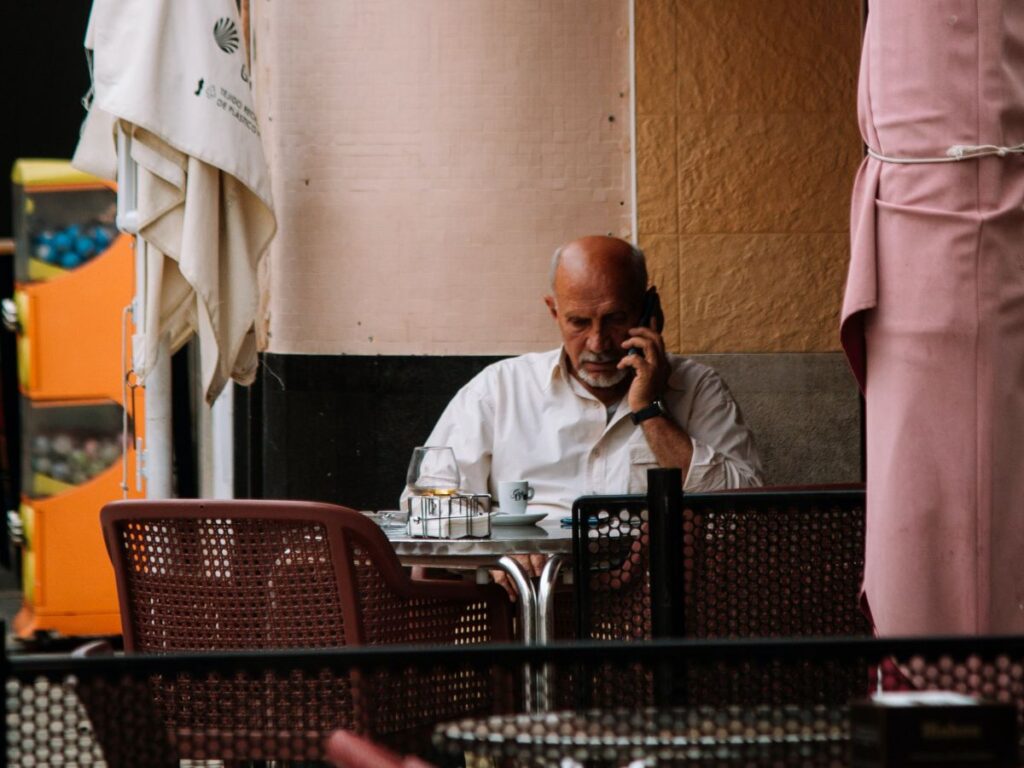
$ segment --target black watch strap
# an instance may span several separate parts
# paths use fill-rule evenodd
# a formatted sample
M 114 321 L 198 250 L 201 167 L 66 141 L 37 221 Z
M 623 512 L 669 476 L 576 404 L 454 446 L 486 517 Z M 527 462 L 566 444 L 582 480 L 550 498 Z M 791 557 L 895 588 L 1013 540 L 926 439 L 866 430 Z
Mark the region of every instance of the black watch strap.
M 637 425 L 651 418 L 662 416 L 668 416 L 668 411 L 660 399 L 656 399 L 649 405 L 637 411 L 630 414 L 634 424 Z

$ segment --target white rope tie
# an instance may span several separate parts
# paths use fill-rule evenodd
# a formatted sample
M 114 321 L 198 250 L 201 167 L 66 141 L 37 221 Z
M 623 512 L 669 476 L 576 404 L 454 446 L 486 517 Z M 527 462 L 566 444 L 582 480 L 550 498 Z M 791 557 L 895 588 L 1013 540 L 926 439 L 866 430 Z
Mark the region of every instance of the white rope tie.
M 1019 144 L 1011 147 L 992 145 L 958 145 L 949 146 L 944 156 L 938 157 L 899 157 L 883 155 L 869 146 L 867 151 L 870 156 L 880 161 L 898 164 L 922 164 L 958 162 L 964 160 L 990 156 L 1005 157 L 1012 154 L 1024 154 L 1024 144 Z

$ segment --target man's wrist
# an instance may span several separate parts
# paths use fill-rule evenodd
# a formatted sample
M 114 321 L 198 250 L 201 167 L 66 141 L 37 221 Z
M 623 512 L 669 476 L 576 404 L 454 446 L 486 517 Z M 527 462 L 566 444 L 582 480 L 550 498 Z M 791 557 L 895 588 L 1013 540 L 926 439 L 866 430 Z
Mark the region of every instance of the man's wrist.
M 660 417 L 669 417 L 670 413 L 660 398 L 654 400 L 651 404 L 630 413 L 631 419 L 635 426 L 649 419 Z

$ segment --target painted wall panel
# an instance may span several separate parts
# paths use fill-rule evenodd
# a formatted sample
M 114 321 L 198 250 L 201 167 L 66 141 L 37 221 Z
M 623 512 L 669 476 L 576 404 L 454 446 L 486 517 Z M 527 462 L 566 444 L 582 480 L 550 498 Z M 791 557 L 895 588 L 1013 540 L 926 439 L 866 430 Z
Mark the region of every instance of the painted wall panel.
M 254 1 L 257 95 L 272 172 L 280 228 L 270 258 L 270 352 L 340 354 L 512 354 L 554 346 L 558 338 L 540 298 L 545 293 L 550 255 L 557 245 L 580 234 L 600 232 L 630 237 L 629 0 L 336 0 Z
M 665 299 L 669 345 L 683 352 L 816 352 L 838 350 L 838 315 L 848 254 L 849 195 L 862 150 L 856 119 L 856 86 L 860 39 L 860 0 L 788 0 L 782 4 L 757 0 L 636 0 L 637 160 L 637 211 L 640 246 L 657 253 L 657 269 L 666 281 Z M 666 277 L 674 266 L 678 273 L 674 281 Z

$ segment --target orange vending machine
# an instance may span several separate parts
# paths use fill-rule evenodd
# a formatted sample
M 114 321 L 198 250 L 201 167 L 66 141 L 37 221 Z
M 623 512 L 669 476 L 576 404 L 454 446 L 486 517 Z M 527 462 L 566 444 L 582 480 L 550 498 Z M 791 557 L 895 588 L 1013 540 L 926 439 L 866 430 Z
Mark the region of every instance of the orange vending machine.
M 13 180 L 18 371 L 22 419 L 22 477 L 21 494 L 23 607 L 14 620 L 14 631 L 22 639 L 49 632 L 65 635 L 119 634 L 120 624 L 112 569 L 105 550 L 98 516 L 103 503 L 123 497 L 122 482 L 134 490 L 135 456 L 133 431 L 142 427 L 141 391 L 125 405 L 125 352 L 131 332 L 126 311 L 134 290 L 133 239 L 115 228 L 116 194 L 113 185 L 73 169 L 67 161 L 22 159 L 14 164 Z

